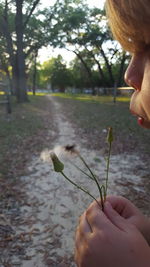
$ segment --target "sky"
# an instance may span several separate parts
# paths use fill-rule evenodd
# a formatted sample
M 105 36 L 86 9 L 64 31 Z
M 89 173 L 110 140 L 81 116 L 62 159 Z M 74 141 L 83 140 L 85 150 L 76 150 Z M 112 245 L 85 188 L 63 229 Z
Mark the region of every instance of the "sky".
M 91 7 L 95 6 L 99 8 L 102 8 L 104 4 L 104 0 L 86 0 L 88 5 Z M 46 7 L 49 5 L 51 5 L 56 1 L 54 0 L 41 0 L 42 5 Z
M 74 53 L 68 51 L 64 49 L 57 49 L 53 50 L 52 48 L 43 48 L 39 50 L 39 59 L 40 63 L 42 63 L 50 58 L 59 55 L 57 54 L 61 54 L 66 62 L 68 62 L 74 58 Z M 104 5 L 105 0 L 86 0 L 89 7 L 95 7 L 102 8 Z M 54 3 L 56 1 L 54 0 L 42 0 L 42 2 L 41 0 L 42 6 L 48 7 L 47 6 Z

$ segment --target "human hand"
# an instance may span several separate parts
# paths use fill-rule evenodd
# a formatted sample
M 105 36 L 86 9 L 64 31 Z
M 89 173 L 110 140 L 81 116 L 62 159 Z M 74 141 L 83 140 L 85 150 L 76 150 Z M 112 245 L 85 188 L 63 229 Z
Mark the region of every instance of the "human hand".
M 132 203 L 127 199 L 123 197 L 111 195 L 107 197 L 107 201 L 110 202 L 111 205 L 116 212 L 128 222 L 136 226 L 138 230 L 142 233 L 144 237 L 147 241 L 150 247 L 150 219 L 149 219 L 141 213 L 141 211 Z
M 146 241 L 136 227 L 131 223 L 121 216 L 112 208 L 111 204 L 107 201 L 104 208 L 104 212 L 102 212 L 96 202 L 93 202 L 84 214 L 81 216 L 78 228 L 76 234 L 76 244 L 75 259 L 78 267 L 113 267 L 111 266 L 120 267 L 150 267 L 150 249 Z

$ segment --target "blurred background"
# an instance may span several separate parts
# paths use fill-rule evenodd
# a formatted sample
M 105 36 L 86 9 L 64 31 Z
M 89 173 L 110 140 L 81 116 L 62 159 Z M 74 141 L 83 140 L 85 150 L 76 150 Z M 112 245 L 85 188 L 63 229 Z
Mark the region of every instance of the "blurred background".
M 133 90 L 124 83 L 124 73 L 130 60 L 130 55 L 123 50 L 110 33 L 104 8 L 104 1 L 98 0 L 0 0 L 0 7 L 0 255 L 0 267 L 74 267 L 74 235 L 79 216 L 92 201 L 65 181 L 59 174 L 54 173 L 50 162 L 43 163 L 40 156 L 44 151 L 52 150 L 56 145 L 79 145 L 82 154 L 97 175 L 100 183 L 104 181 L 106 170 L 106 160 L 108 153 L 106 138 L 108 127 L 113 127 L 114 140 L 111 153 L 110 168 L 109 193 L 123 195 L 135 203 L 145 214 L 149 216 L 150 190 L 149 164 L 150 148 L 150 130 L 140 128 L 135 118 L 129 113 L 129 103 Z M 85 187 L 89 187 L 94 196 L 98 197 L 95 187 L 69 166 L 68 174 Z M 69 163 L 65 160 L 65 167 Z

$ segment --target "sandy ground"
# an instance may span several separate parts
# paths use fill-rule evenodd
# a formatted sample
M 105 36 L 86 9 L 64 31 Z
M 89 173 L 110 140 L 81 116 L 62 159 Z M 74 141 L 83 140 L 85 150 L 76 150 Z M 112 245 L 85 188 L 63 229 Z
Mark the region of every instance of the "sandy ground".
M 21 177 L 22 185 L 21 190 L 25 193 L 26 199 L 21 206 L 18 217 L 12 226 L 15 243 L 9 243 L 7 248 L 3 252 L 3 254 L 0 267 L 7 266 L 15 267 L 19 266 L 24 267 L 44 267 L 48 266 L 55 267 L 72 267 L 76 266 L 73 259 L 74 243 L 74 235 L 79 217 L 92 200 L 89 196 L 76 189 L 59 174 L 54 172 L 52 165 L 48 162 L 43 162 L 40 154 L 39 157 L 33 158 L 28 167 L 28 176 Z M 142 183 L 140 176 L 140 171 L 135 172 L 136 168 L 140 165 L 143 171 L 144 162 L 136 155 L 128 155 L 124 154 L 111 157 L 109 181 L 109 193 L 127 195 L 130 186 L 138 192 L 143 190 Z M 106 174 L 106 162 L 100 151 L 90 151 L 86 148 L 81 146 L 79 136 L 75 136 L 74 130 L 71 125 L 64 116 L 61 111 L 61 105 L 57 102 L 53 98 L 49 97 L 50 102 L 53 101 L 55 114 L 55 120 L 59 129 L 58 138 L 53 144 L 49 144 L 44 149 L 51 149 L 57 145 L 76 144 L 80 147 L 80 152 L 92 168 L 102 182 Z M 95 184 L 86 178 L 83 174 L 79 172 L 65 160 L 65 172 L 74 180 L 79 182 L 86 188 L 90 189 L 90 191 L 95 197 L 99 197 Z M 127 186 L 122 186 L 122 181 L 126 181 Z M 10 265 L 6 265 L 6 259 L 10 263 Z M 79 167 L 82 163 L 78 162 Z

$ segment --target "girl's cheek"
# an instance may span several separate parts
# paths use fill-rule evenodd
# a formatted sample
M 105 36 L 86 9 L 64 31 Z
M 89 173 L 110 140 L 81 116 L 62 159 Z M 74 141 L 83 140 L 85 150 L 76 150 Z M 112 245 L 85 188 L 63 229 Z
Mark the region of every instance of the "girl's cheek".
M 146 113 L 148 119 L 150 122 L 150 94 L 148 95 L 143 96 L 143 100 L 142 98 L 143 102 L 142 100 L 143 104 L 143 108 Z

